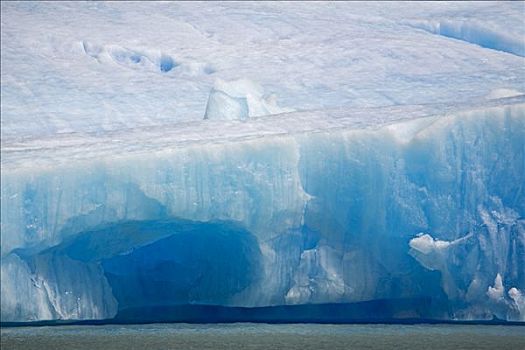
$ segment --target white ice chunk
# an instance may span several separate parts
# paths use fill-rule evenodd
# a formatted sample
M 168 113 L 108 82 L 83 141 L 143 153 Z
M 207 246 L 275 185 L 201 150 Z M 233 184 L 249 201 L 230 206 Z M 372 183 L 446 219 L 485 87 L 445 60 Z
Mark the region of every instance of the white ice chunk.
M 504 289 L 501 275 L 498 273 L 494 281 L 494 286 L 489 286 L 487 292 L 487 294 L 491 300 L 498 302 L 504 300 Z
M 525 295 L 518 289 L 514 287 L 509 289 L 508 294 L 510 298 L 514 301 L 515 306 L 517 309 L 520 315 L 520 319 L 521 321 L 525 321 Z
M 409 241 L 409 245 L 411 249 L 410 252 L 422 265 L 431 270 L 438 270 L 446 264 L 446 258 L 447 250 L 452 247 L 462 243 L 471 237 L 472 233 L 452 241 L 446 241 L 432 238 L 432 235 L 420 233 L 418 236 Z
M 228 81 L 217 79 L 209 96 L 204 119 L 225 120 L 244 120 L 250 117 L 256 117 L 293 111 L 292 109 L 282 108 L 277 105 L 275 95 L 265 96 L 263 88 L 259 85 L 247 79 Z

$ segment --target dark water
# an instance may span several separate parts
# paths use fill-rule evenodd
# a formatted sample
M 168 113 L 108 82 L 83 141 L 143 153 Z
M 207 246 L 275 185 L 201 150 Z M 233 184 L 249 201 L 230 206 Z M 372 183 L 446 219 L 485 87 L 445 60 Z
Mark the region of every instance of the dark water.
M 141 325 L 69 326 L 1 328 L 1 349 L 130 349 L 320 349 L 435 349 L 444 350 L 477 349 L 503 350 L 508 349 L 525 350 L 525 326 L 445 325 L 339 325 L 293 324 L 276 325 L 244 323 L 235 324 L 163 324 Z

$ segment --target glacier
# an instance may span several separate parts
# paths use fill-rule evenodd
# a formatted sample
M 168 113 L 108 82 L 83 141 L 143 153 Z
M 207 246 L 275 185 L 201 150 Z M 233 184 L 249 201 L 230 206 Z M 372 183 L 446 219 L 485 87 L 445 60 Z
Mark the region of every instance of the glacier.
M 525 77 L 523 3 L 308 3 L 152 3 L 31 3 L 2 3 L 1 278 L 1 321 L 125 319 L 134 310 L 161 309 L 183 306 L 243 308 L 290 307 L 329 305 L 397 305 L 389 316 L 396 319 L 491 320 L 525 321 Z

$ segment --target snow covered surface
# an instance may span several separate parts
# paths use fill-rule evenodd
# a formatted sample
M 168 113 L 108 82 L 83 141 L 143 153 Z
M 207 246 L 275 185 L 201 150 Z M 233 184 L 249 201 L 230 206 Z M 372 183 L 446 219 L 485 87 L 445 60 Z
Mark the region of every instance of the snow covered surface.
M 523 58 L 516 54 L 489 49 L 464 41 L 433 34 L 414 25 L 423 21 L 432 22 L 448 20 L 457 23 L 479 22 L 496 34 L 493 40 L 510 37 L 523 50 L 525 30 L 522 18 L 525 4 L 521 3 L 426 3 L 415 5 L 408 3 L 310 3 L 306 6 L 301 3 L 147 3 L 16 3 L 6 2 L 2 9 L 2 137 L 17 138 L 75 132 L 100 132 L 202 119 L 210 91 L 218 78 L 226 81 L 248 79 L 262 86 L 267 94 L 276 94 L 281 106 L 301 110 L 384 106 L 402 104 L 463 103 L 482 98 L 495 89 L 513 89 L 523 93 Z
M 525 265 L 525 22 L 525 3 L 344 3 L 312 2 L 150 3 L 2 2 L 1 143 L 1 270 L 2 321 L 107 318 L 128 307 L 193 303 L 245 306 L 361 301 L 378 299 L 431 297 L 436 318 L 525 320 Z

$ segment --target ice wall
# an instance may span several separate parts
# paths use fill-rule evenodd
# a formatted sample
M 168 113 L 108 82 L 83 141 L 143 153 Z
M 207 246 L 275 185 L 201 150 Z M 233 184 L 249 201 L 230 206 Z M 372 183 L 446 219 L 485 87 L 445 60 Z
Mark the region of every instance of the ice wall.
M 525 56 L 525 43 L 520 35 L 512 35 L 508 28 L 498 27 L 479 20 L 465 18 L 459 19 L 450 19 L 448 18 L 436 21 L 415 21 L 409 24 L 422 29 L 431 33 L 472 43 L 490 49 L 506 52 L 520 56 Z M 523 28 L 519 28 L 516 30 L 523 30 Z
M 394 123 L 380 128 L 323 130 L 203 144 L 197 142 L 160 152 L 88 160 L 52 167 L 14 167 L 2 169 L 1 221 L 2 253 L 2 320 L 69 319 L 109 318 L 126 307 L 204 303 L 234 306 L 248 306 L 361 301 L 379 299 L 431 297 L 435 302 L 434 317 L 461 319 L 523 319 L 523 292 L 525 288 L 525 196 L 525 104 L 506 105 Z

